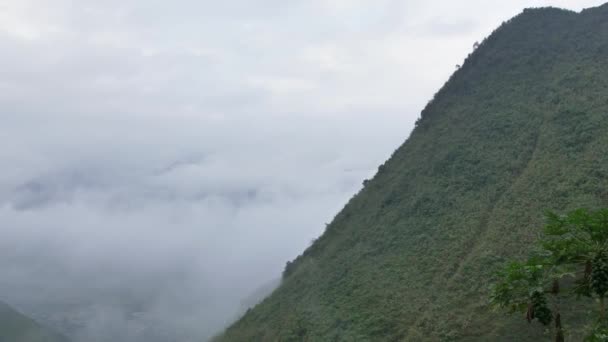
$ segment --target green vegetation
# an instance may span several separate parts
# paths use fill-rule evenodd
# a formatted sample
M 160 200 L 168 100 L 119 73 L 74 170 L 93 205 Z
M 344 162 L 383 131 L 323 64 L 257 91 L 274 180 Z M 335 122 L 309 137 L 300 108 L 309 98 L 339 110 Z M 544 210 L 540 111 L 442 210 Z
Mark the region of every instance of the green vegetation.
M 562 302 L 569 297 L 582 298 L 580 297 L 596 298 L 599 305 L 595 332 L 587 340 L 608 340 L 599 338 L 598 334 L 608 330 L 606 318 L 605 297 L 608 290 L 608 209 L 593 211 L 578 209 L 563 217 L 551 213 L 547 214 L 548 222 L 544 229 L 544 237 L 539 240 L 538 246 L 531 257 L 525 263 L 512 262 L 500 273 L 499 280 L 493 287 L 491 297 L 494 304 L 503 308 L 508 308 L 511 312 L 525 311 L 528 322 L 536 319 L 545 326 L 555 319 L 555 341 L 565 341 L 561 321 Z M 552 310 L 547 304 L 546 294 L 552 294 Z
M 543 221 L 541 213 L 549 210 L 564 212 L 580 207 L 595 208 L 608 206 L 608 192 L 608 5 L 578 13 L 550 8 L 528 10 L 501 26 L 478 46 L 423 111 L 411 136 L 350 201 L 328 226 L 324 234 L 286 268 L 282 283 L 276 291 L 225 331 L 218 341 L 548 341 L 551 335 L 534 325 L 521 325 L 521 317 L 506 316 L 491 308 L 487 300 L 498 270 L 509 260 L 525 258 L 538 239 Z M 561 304 L 569 309 L 561 313 L 565 331 L 572 340 L 580 340 L 597 312 L 591 300 L 571 300 Z M 536 307 L 550 306 L 550 298 L 537 298 Z
M 0 342 L 68 342 L 68 339 L 41 326 L 34 321 L 14 310 L 4 303 L 0 302 Z

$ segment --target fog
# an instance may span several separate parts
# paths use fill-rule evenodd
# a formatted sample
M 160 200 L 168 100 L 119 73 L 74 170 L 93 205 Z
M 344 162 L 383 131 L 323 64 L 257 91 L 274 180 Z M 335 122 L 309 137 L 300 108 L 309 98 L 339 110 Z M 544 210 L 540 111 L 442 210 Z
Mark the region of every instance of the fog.
M 106 332 L 101 340 L 133 340 L 143 325 L 177 331 L 183 340 L 214 332 L 236 316 L 246 299 L 260 288 L 279 277 L 284 263 L 302 251 L 339 209 L 385 156 L 369 147 L 371 140 L 389 152 L 399 134 L 399 128 L 379 127 L 361 118 L 350 123 L 328 120 L 322 121 L 292 117 L 217 122 L 188 118 L 137 118 L 122 116 L 120 120 L 55 116 L 58 121 L 31 126 L 32 118 L 26 116 L 9 120 L 12 130 L 4 132 L 12 145 L 1 152 L 5 162 L 0 190 L 0 220 L 2 224 L 0 247 L 0 291 L 2 298 L 43 320 L 83 335 L 80 340 L 94 341 L 98 332 Z M 379 131 L 394 132 L 386 138 L 371 136 Z M 111 330 L 120 338 L 106 335 Z M 150 340 L 150 336 L 142 335 L 141 340 Z
M 500 5 L 471 0 L 456 5 L 435 1 L 279 1 L 240 2 L 183 1 L 68 1 L 0 0 L 0 137 L 3 144 L 0 153 L 0 299 L 78 341 L 202 341 L 217 333 L 277 284 L 285 262 L 300 254 L 387 157 L 406 139 L 421 109 L 474 45 L 500 23 L 527 6 L 566 2 L 516 1 Z M 567 1 L 573 9 L 596 5 L 602 1 Z

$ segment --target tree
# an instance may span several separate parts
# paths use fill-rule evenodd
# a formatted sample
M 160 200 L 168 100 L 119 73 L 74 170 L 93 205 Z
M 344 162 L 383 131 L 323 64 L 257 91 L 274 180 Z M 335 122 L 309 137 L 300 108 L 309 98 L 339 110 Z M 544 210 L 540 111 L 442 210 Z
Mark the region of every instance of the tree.
M 551 254 L 554 264 L 567 266 L 580 275 L 576 282 L 574 293 L 580 296 L 595 297 L 599 298 L 599 317 L 602 322 L 606 320 L 605 298 L 608 288 L 608 209 L 593 211 L 578 209 L 562 217 L 552 213 L 547 214 L 548 222 L 544 230 L 546 238 L 541 241 L 542 247 Z
M 526 311 L 526 316 L 529 322 L 535 319 L 546 326 L 554 319 L 556 341 L 563 341 L 559 303 L 559 296 L 579 298 L 583 297 L 598 298 L 598 319 L 594 333 L 588 337 L 588 341 L 608 341 L 608 335 L 604 334 L 607 328 L 605 298 L 608 293 L 608 209 L 595 210 L 579 209 L 562 216 L 551 212 L 547 213 L 547 223 L 543 230 L 544 235 L 538 243 L 536 252 L 525 262 L 512 262 L 498 274 L 498 280 L 492 287 L 491 301 L 494 305 L 514 311 Z M 560 291 L 560 281 L 566 277 L 571 277 L 576 280 L 564 291 Z M 552 294 L 552 308 L 549 309 L 547 295 Z
M 284 269 L 282 274 L 282 278 L 284 279 L 288 277 L 293 271 L 295 266 L 293 261 L 287 261 Z
M 560 288 L 559 284 L 560 268 L 546 262 L 545 258 L 533 257 L 524 263 L 518 262 L 511 262 L 504 270 L 499 273 L 500 280 L 492 287 L 491 302 L 497 306 L 507 309 L 511 312 L 524 311 L 526 319 L 530 324 L 534 319 L 546 327 L 555 320 L 555 341 L 563 342 L 563 334 L 559 306 Z M 551 308 L 548 304 L 551 300 Z

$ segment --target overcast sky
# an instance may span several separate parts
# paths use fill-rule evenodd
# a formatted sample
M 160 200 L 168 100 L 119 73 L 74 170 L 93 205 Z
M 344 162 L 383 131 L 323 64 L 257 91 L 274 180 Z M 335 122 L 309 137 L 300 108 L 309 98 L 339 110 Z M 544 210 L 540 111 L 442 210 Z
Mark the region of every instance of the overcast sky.
M 468 53 L 499 24 L 527 8 L 551 5 L 577 10 L 598 5 L 603 1 L 564 1 L 307 0 L 208 1 L 204 0 L 0 0 L 0 211 L 0 298 L 52 324 L 58 318 L 47 316 L 48 307 L 69 302 L 71 310 L 85 317 L 75 330 L 78 338 L 89 341 L 152 341 L 141 332 L 140 320 L 197 337 L 211 334 L 235 317 L 243 299 L 278 277 L 286 261 L 298 255 L 386 158 L 407 138 L 420 111 Z M 126 293 L 144 303 L 135 319 L 126 313 L 119 299 Z M 99 337 L 113 329 L 114 337 Z

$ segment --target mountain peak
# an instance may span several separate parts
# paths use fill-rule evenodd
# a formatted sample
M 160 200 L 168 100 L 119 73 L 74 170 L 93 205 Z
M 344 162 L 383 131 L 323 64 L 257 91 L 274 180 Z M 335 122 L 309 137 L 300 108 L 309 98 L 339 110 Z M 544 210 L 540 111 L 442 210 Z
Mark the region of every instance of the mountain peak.
M 315 243 L 289 265 L 281 285 L 273 294 L 247 313 L 217 340 L 224 341 L 310 340 L 357 341 L 399 340 L 410 341 L 536 341 L 544 339 L 542 332 L 530 328 L 518 317 L 503 317 L 489 308 L 488 289 L 496 271 L 508 260 L 522 256 L 536 240 L 545 210 L 563 211 L 578 207 L 595 207 L 608 205 L 608 102 L 604 99 L 608 84 L 608 30 L 597 28 L 608 23 L 607 8 L 603 6 L 580 14 L 553 8 L 529 9 L 501 26 L 477 48 L 429 103 L 409 138 L 349 202 Z M 577 317 L 586 315 L 586 307 L 574 306 L 562 316 L 571 326 L 569 339 L 580 340 L 585 328 Z

